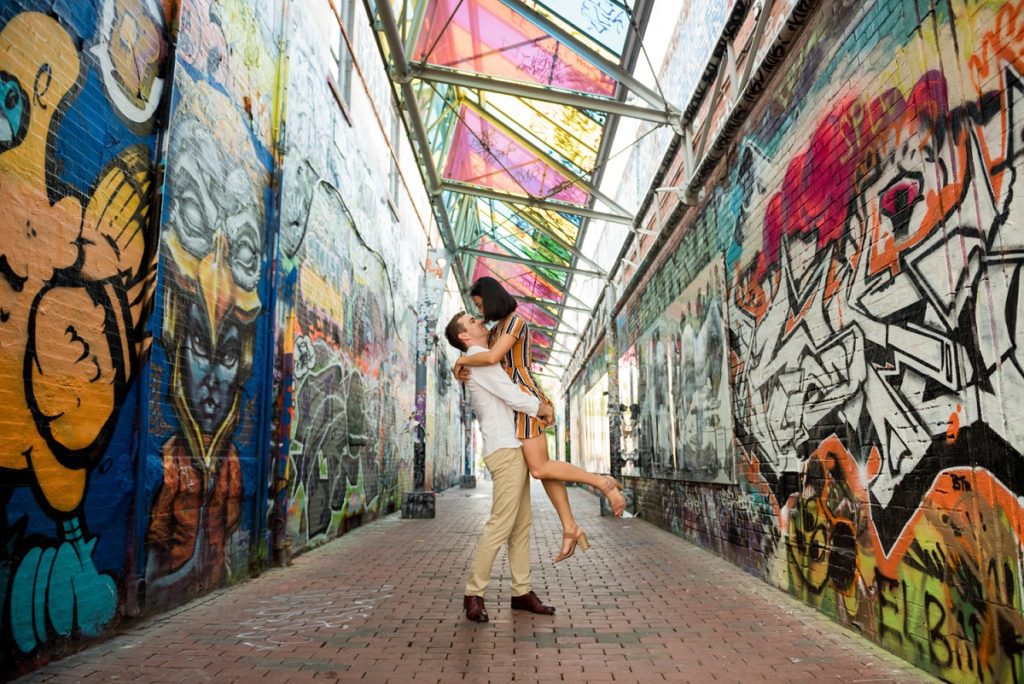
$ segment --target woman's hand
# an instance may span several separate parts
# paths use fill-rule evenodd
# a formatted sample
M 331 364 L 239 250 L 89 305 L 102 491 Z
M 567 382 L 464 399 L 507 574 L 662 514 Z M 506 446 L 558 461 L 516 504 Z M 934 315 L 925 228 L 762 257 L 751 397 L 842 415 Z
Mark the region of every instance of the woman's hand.
M 545 428 L 553 426 L 556 421 L 553 405 L 546 401 L 542 401 L 541 408 L 538 412 L 537 416 L 542 422 Z
M 470 379 L 472 370 L 464 365 L 462 361 L 465 357 L 461 357 L 455 364 L 453 368 L 453 373 L 457 381 L 464 383 Z

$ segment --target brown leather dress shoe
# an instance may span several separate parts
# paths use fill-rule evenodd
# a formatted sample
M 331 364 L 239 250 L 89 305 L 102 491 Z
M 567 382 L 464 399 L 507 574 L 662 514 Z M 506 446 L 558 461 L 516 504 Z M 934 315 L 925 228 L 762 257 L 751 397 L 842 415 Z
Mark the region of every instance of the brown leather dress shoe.
M 485 608 L 484 599 L 478 596 L 472 596 L 468 595 L 464 597 L 464 609 L 469 620 L 476 622 L 488 622 L 489 618 Z
M 525 610 L 536 614 L 549 615 L 556 613 L 554 606 L 545 605 L 536 595 L 532 590 L 526 594 L 512 597 L 511 600 L 511 608 L 514 610 Z

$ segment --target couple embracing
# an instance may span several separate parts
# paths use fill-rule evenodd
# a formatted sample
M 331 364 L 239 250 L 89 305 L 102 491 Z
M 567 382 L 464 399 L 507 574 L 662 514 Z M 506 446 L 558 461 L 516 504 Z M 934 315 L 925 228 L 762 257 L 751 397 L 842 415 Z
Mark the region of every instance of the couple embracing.
M 594 486 L 607 497 L 616 517 L 626 508 L 620 485 L 610 477 L 593 474 L 576 466 L 549 458 L 544 428 L 554 421 L 553 407 L 531 377 L 532 353 L 527 322 L 516 313 L 517 303 L 494 278 L 484 277 L 476 281 L 469 293 L 481 316 L 477 317 L 460 311 L 445 327 L 447 342 L 466 354 L 455 363 L 454 375 L 466 384 L 481 429 L 484 460 L 493 481 L 492 510 L 477 545 L 465 593 L 464 608 L 469 619 L 478 622 L 489 621 L 483 598 L 498 551 L 507 544 L 512 583 L 511 609 L 551 615 L 556 609 L 543 603 L 530 588 L 529 542 L 531 525 L 529 475 L 542 481 L 546 494 L 558 513 L 563 529 L 563 545 L 553 561 L 558 563 L 572 556 L 577 546 L 586 551 L 589 545 L 586 535 L 574 518 L 564 482 L 576 482 Z M 484 324 L 489 322 L 496 323 L 490 333 Z

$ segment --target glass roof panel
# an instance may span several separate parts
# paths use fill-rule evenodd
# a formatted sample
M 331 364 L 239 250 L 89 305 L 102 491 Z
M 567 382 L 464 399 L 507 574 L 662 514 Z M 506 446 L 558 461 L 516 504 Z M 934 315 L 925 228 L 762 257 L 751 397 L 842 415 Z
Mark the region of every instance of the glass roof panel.
M 520 303 L 517 308 L 517 312 L 533 324 L 549 328 L 553 328 L 559 323 L 556 319 L 539 307 L 535 305 L 527 303 Z
M 594 64 L 549 31 L 576 45 L 582 45 L 613 64 L 632 63 L 640 47 L 631 12 L 646 18 L 650 3 L 644 0 L 387 0 L 393 8 L 410 61 L 552 89 L 614 98 L 622 95 L 616 78 Z M 534 88 L 521 88 L 519 96 L 499 93 L 456 73 L 449 81 L 440 69 L 431 76 L 413 80 L 416 110 L 422 114 L 431 162 L 443 178 L 524 198 L 550 199 L 577 206 L 590 206 L 599 169 L 607 164 L 610 147 L 604 139 L 607 124 L 616 118 L 603 112 L 534 99 Z M 464 248 L 461 259 L 470 282 L 486 275 L 498 279 L 511 293 L 534 300 L 520 303 L 519 312 L 531 323 L 535 365 L 543 367 L 551 355 L 567 356 L 568 331 L 582 330 L 590 316 L 571 307 L 588 306 L 573 296 L 576 292 L 589 303 L 602 280 L 574 275 L 566 268 L 587 261 L 597 241 L 602 256 L 615 253 L 607 229 L 587 230 L 587 241 L 581 240 L 589 220 L 575 214 L 478 196 L 470 189 L 446 188 L 442 196 L 452 230 L 450 249 Z M 540 17 L 535 24 L 513 8 L 527 8 Z M 570 309 L 557 309 L 559 303 L 571 304 Z
M 491 200 L 481 200 L 481 222 L 486 221 L 493 234 L 504 234 L 520 242 L 527 251 L 524 255 L 534 259 L 567 265 L 571 262 L 572 253 L 512 210 L 510 206 L 502 202 Z
M 493 259 L 477 258 L 471 280 L 474 281 L 483 276 L 490 276 L 504 283 L 507 289 L 514 294 L 535 298 L 560 301 L 563 295 L 557 288 L 543 279 L 532 269 L 526 265 Z M 491 244 L 480 244 L 480 250 L 502 253 L 501 249 Z
M 488 92 L 480 104 L 499 117 L 502 122 L 539 147 L 553 151 L 577 174 L 586 174 L 587 178 L 596 164 L 597 153 L 603 133 L 603 123 L 591 118 L 586 111 L 573 107 L 535 100 L 525 100 L 519 97 Z
M 606 96 L 615 95 L 616 81 L 585 60 L 578 54 L 518 14 L 499 0 L 431 0 L 425 14 L 412 59 L 446 67 Z
M 468 107 L 462 106 L 446 161 L 444 173 L 445 178 L 469 183 L 517 194 L 558 200 L 582 206 L 586 205 L 590 197 L 588 193 L 576 185 L 550 162 L 539 157 L 496 126 Z
M 504 205 L 511 211 L 558 238 L 567 244 L 575 245 L 582 221 L 580 216 L 519 205 Z
M 616 58 L 620 57 L 627 37 L 630 23 L 627 6 L 632 6 L 632 2 L 623 2 L 619 0 L 537 0 L 533 5 L 540 11 L 556 19 L 576 35 L 598 45 Z
M 477 245 L 477 249 L 538 261 L 537 265 L 532 266 L 539 280 L 549 287 L 561 289 L 567 285 L 568 274 L 562 270 L 543 267 L 544 260 L 535 258 L 521 243 L 517 244 L 516 240 L 488 234 L 482 234 Z M 546 263 L 558 263 L 555 259 Z

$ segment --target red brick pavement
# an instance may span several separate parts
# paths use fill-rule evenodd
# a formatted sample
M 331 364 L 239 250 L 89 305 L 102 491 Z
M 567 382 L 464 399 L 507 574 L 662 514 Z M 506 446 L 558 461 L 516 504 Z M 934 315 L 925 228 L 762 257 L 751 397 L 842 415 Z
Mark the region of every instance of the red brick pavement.
M 510 612 L 507 562 L 502 552 L 499 573 L 486 596 L 491 623 L 479 625 L 466 621 L 461 611 L 463 589 L 473 545 L 490 506 L 490 486 L 483 481 L 477 490 L 452 490 L 439 496 L 435 520 L 402 520 L 395 515 L 354 531 L 252 581 L 213 594 L 135 626 L 124 633 L 34 673 L 22 681 L 55 682 L 130 681 L 136 683 L 368 681 L 373 682 L 552 682 L 728 682 L 844 680 L 848 682 L 921 682 L 934 680 L 818 613 L 724 561 L 643 521 L 599 518 L 597 500 L 584 490 L 571 490 L 572 503 L 594 546 L 557 567 L 550 562 L 561 537 L 557 520 L 540 487 L 534 484 L 533 576 L 537 593 L 559 611 L 552 617 Z

